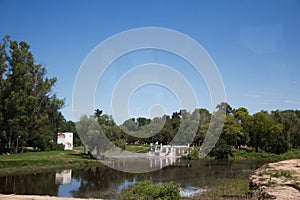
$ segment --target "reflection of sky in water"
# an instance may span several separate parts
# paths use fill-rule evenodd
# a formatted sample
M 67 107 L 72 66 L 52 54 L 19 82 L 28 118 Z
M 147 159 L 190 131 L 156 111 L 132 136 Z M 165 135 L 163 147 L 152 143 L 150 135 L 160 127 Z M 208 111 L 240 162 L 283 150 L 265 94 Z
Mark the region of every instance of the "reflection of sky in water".
M 251 171 L 261 166 L 264 162 L 254 161 L 216 161 L 212 160 L 206 161 L 188 161 L 192 167 L 185 167 L 185 161 L 181 161 L 179 167 L 169 167 L 149 173 L 138 173 L 140 174 L 127 173 L 111 169 L 106 167 L 93 169 L 88 168 L 82 169 L 72 169 L 71 180 L 70 184 L 60 185 L 55 184 L 56 172 L 37 173 L 34 175 L 13 175 L 0 177 L 0 193 L 9 194 L 41 194 L 62 197 L 100 198 L 107 199 L 116 199 L 117 195 L 125 188 L 139 181 L 150 180 L 157 184 L 175 182 L 181 186 L 181 196 L 192 196 L 196 193 L 202 193 L 204 189 L 209 189 L 215 186 L 222 181 L 241 180 L 239 179 L 247 180 Z M 68 179 L 70 177 L 64 176 Z
M 133 181 L 130 181 L 126 179 L 124 182 L 125 183 L 123 183 L 119 185 L 118 184 L 118 189 L 116 190 L 120 193 L 124 188 L 128 188 L 127 187 L 136 183 L 136 178 L 133 178 Z
M 57 196 L 62 197 L 73 197 L 72 192 L 72 191 L 76 191 L 80 188 L 81 182 L 84 180 L 79 180 L 75 178 L 72 178 L 72 180 L 70 184 L 59 185 Z M 197 194 L 202 193 L 206 190 L 200 188 L 189 186 L 185 186 L 187 187 L 181 187 L 180 191 L 180 195 L 183 197 L 191 197 Z M 111 185 L 111 189 L 114 190 L 116 190 L 119 194 L 123 189 L 135 184 L 137 182 L 135 177 L 131 180 L 133 181 L 126 179 L 123 183 L 119 184 L 115 184 Z M 163 182 L 158 182 L 155 184 L 163 184 Z
M 190 197 L 194 196 L 198 194 L 200 194 L 206 191 L 205 189 L 198 188 L 190 186 L 186 186 L 188 187 L 182 188 L 180 190 L 180 196 L 183 197 Z
M 71 183 L 72 184 L 59 185 L 58 192 L 57 196 L 62 197 L 73 197 L 72 193 L 70 192 L 72 191 L 76 191 L 80 188 L 80 184 L 82 180 L 78 180 L 74 178 L 72 178 Z

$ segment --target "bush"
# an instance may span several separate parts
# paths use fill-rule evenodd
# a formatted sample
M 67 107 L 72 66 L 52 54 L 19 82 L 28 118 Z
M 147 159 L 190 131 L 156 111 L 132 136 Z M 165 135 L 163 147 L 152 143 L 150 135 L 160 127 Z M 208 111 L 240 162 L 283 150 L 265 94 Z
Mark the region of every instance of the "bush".
M 230 157 L 228 156 L 232 156 L 232 151 L 231 146 L 228 145 L 224 139 L 219 139 L 215 146 L 212 150 L 208 155 L 214 157 L 216 158 L 214 159 L 221 160 L 226 160 Z
M 189 160 L 195 160 L 199 159 L 199 151 L 200 153 L 199 149 L 195 150 L 192 150 L 191 153 L 190 153 L 181 157 L 184 159 Z
M 58 144 L 55 142 L 51 142 L 49 145 L 49 150 L 54 151 L 63 151 L 64 149 L 64 145 L 62 144 Z
M 122 190 L 122 191 L 118 198 L 120 200 L 177 200 L 180 198 L 180 194 L 179 185 L 171 182 L 172 183 L 166 184 L 160 184 L 158 185 L 154 184 L 150 181 L 146 181 L 142 182 L 139 182 L 134 185 Z
M 115 145 L 123 150 L 125 150 L 126 145 L 126 141 L 122 139 L 118 139 L 118 140 L 113 141 L 114 145 Z
M 46 150 L 49 142 L 49 138 L 47 137 L 43 137 L 42 135 L 36 134 L 38 135 L 35 135 L 32 139 L 28 141 L 28 145 L 31 146 L 32 146 L 36 149 L 38 149 L 42 151 Z

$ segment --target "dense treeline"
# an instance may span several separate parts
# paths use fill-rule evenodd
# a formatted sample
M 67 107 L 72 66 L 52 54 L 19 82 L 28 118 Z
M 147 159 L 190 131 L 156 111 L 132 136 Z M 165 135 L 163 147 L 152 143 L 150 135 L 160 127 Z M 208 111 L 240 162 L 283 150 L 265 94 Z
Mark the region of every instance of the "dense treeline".
M 49 78 L 45 77 L 46 71 L 45 67 L 35 63 L 34 57 L 30 51 L 30 46 L 25 42 L 12 41 L 8 35 L 3 38 L 0 44 L 0 120 L 0 152 L 16 152 L 21 151 L 24 146 L 36 147 L 42 150 L 48 149 L 55 146 L 53 142 L 53 133 L 59 131 L 74 130 L 74 122 L 67 122 L 59 110 L 64 105 L 64 100 L 57 98 L 55 94 L 52 94 L 52 89 L 57 81 L 56 78 Z
M 201 146 L 206 136 L 210 132 L 208 131 L 211 121 L 212 115 L 207 109 L 196 109 L 191 113 L 185 110 L 180 110 L 179 112 L 175 112 L 170 116 L 166 115 L 152 119 L 148 119 L 143 117 L 129 119 L 119 126 L 113 121 L 112 117 L 102 113 L 102 111 L 97 109 L 94 116 L 88 117 L 84 116 L 77 124 L 78 131 L 84 133 L 84 141 L 91 151 L 97 150 L 98 155 L 109 148 L 101 143 L 101 134 L 97 134 L 97 124 L 101 124 L 101 129 L 114 144 L 124 149 L 126 143 L 131 143 L 148 144 L 152 143 L 175 144 L 191 144 L 194 146 Z M 279 154 L 283 153 L 292 148 L 300 148 L 300 110 L 271 111 L 270 113 L 266 111 L 261 111 L 251 115 L 246 108 L 242 107 L 235 109 L 224 102 L 217 106 L 217 112 L 224 113 L 225 119 L 223 127 L 218 141 L 215 147 L 209 154 L 218 158 L 226 158 L 230 153 L 232 148 L 252 148 L 256 151 L 263 150 L 267 152 Z M 196 131 L 190 128 L 197 125 Z
M 125 149 L 126 143 L 133 143 L 148 144 L 152 143 L 175 144 L 191 144 L 195 146 L 201 146 L 207 135 L 219 130 L 221 135 L 211 155 L 221 158 L 229 154 L 232 148 L 249 147 L 257 151 L 262 150 L 273 153 L 280 154 L 285 152 L 292 148 L 300 148 L 300 110 L 293 110 L 261 111 L 252 115 L 243 107 L 235 109 L 223 102 L 217 106 L 217 112 L 211 113 L 205 109 L 195 109 L 192 113 L 183 109 L 178 112 L 174 112 L 171 116 L 166 115 L 152 119 L 142 117 L 129 119 L 120 125 L 116 124 L 112 117 L 97 109 L 94 116 L 89 117 L 85 116 L 75 125 L 83 141 L 89 148 L 91 152 L 97 151 L 98 155 L 112 147 L 108 142 L 102 143 L 108 139 L 121 149 Z M 36 63 L 27 43 L 11 40 L 9 36 L 5 36 L 0 44 L 0 152 L 17 152 L 22 150 L 24 146 L 36 147 L 41 150 L 54 149 L 53 133 L 69 131 L 75 133 L 75 145 L 81 143 L 76 131 L 74 122 L 66 120 L 59 110 L 64 104 L 64 100 L 57 98 L 52 90 L 56 82 L 56 78 L 46 78 L 46 68 Z M 225 120 L 223 128 L 216 121 L 218 113 L 224 114 Z M 102 131 L 106 136 L 99 134 L 99 123 Z M 215 121 L 211 124 L 212 117 Z M 209 129 L 212 125 L 215 128 Z

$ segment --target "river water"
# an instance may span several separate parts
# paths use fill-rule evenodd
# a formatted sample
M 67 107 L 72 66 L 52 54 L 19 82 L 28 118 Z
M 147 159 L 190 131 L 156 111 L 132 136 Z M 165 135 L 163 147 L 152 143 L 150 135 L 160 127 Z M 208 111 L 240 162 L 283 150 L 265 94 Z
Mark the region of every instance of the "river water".
M 56 170 L 40 173 L 12 175 L 0 177 L 0 193 L 7 194 L 25 194 L 48 195 L 62 197 L 98 198 L 115 199 L 122 189 L 131 185 L 138 181 L 151 180 L 155 183 L 168 183 L 172 181 L 179 184 L 181 188 L 181 195 L 187 196 L 206 191 L 213 187 L 222 181 L 227 180 L 242 179 L 247 180 L 251 172 L 262 165 L 264 163 L 251 160 L 229 161 L 218 161 L 212 160 L 202 161 L 186 161 L 182 160 L 175 166 L 171 166 L 155 171 L 147 173 L 129 173 L 116 170 L 105 166 L 96 168 L 96 167 L 80 169 L 74 169 Z

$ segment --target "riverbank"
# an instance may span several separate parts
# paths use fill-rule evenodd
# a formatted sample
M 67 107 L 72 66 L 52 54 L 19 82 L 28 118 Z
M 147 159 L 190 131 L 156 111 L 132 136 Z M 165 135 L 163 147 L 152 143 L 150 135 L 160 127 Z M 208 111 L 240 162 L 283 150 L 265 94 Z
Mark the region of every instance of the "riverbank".
M 232 153 L 228 156 L 228 160 L 257 160 L 269 162 L 275 162 L 279 161 L 292 159 L 296 159 L 300 158 L 300 149 L 292 149 L 282 154 L 280 154 L 268 153 L 260 149 L 257 153 L 254 149 L 250 148 L 248 149 L 250 150 L 240 149 L 232 149 Z M 210 156 L 206 156 L 206 157 L 200 159 L 199 156 L 199 147 L 197 147 L 192 150 L 192 153 L 186 156 L 183 156 L 184 159 L 189 160 L 214 160 L 215 158 Z
M 102 165 L 102 167 L 93 167 L 91 168 L 84 164 L 82 168 L 72 169 L 72 178 L 79 180 L 84 180 L 80 184 L 76 181 L 71 183 L 76 185 L 70 185 L 73 191 L 81 191 L 81 195 L 75 195 L 83 197 L 86 192 L 96 194 L 95 196 L 86 196 L 93 197 L 106 198 L 108 193 L 107 187 L 113 186 L 118 188 L 126 183 L 133 184 L 137 180 L 147 180 L 151 179 L 154 183 L 163 182 L 168 182 L 175 179 L 184 189 L 188 183 L 195 183 L 191 186 L 204 190 L 194 197 L 182 198 L 186 199 L 259 199 L 255 197 L 266 195 L 260 189 L 251 187 L 258 190 L 251 191 L 249 187 L 249 176 L 266 162 L 262 162 L 253 160 L 241 160 L 235 161 L 206 160 L 180 161 L 191 164 L 192 167 L 181 167 L 177 168 L 171 167 L 167 167 L 151 174 L 133 175 L 111 169 Z M 54 172 L 47 172 L 30 174 L 18 175 L 6 178 L 2 178 L 2 184 L 3 188 L 14 188 L 15 184 L 20 186 L 17 189 L 3 190 L 2 193 L 6 194 L 46 194 L 54 196 L 58 194 L 57 186 L 53 186 L 55 182 L 55 178 L 57 169 L 53 169 Z M 290 176 L 289 172 L 279 172 L 273 176 Z M 88 185 L 97 185 L 100 187 L 88 187 Z M 41 183 L 37 186 L 32 183 L 38 182 Z M 49 193 L 52 186 L 53 192 Z M 101 181 L 97 178 L 93 177 L 101 177 Z M 26 185 L 27 188 L 25 188 L 20 185 Z M 89 191 L 84 191 L 86 187 Z M 108 191 L 116 191 L 114 189 Z M 36 190 L 38 186 L 40 189 Z M 36 152 L 39 154 L 42 152 Z M 200 179 L 200 182 L 196 182 Z M 35 188 L 33 191 L 31 188 Z M 65 152 L 69 154 L 70 152 Z
M 243 159 L 250 160 L 262 160 L 270 162 L 276 162 L 284 160 L 297 159 L 299 159 L 300 157 L 300 149 L 293 149 L 281 154 L 268 153 L 261 150 L 257 152 L 253 151 L 249 151 L 238 149 L 234 149 L 232 152 L 232 154 L 229 159 L 230 160 L 239 160 Z
M 292 160 L 287 160 L 274 163 L 265 164 L 264 166 L 256 170 L 250 178 L 250 185 L 251 189 L 255 189 L 259 194 L 271 199 L 273 198 L 285 200 L 293 200 L 300 199 L 300 159 L 294 159 Z
M 102 199 L 87 198 L 89 199 L 83 198 L 85 199 L 79 198 L 66 198 L 50 196 L 46 196 L 32 195 L 12 195 L 14 194 L 8 195 L 0 194 L 0 199 L 3 200 L 100 200 Z
M 88 166 L 104 166 L 101 162 L 90 158 L 87 154 L 82 153 L 83 151 L 83 147 L 79 147 L 74 150 L 70 151 L 56 151 L 34 152 L 30 152 L 17 154 L 5 155 L 0 155 L 0 175 L 19 174 L 47 171 L 48 170 L 55 169 L 76 168 Z M 291 159 L 300 158 L 300 149 L 295 149 L 279 155 L 268 153 L 262 151 L 258 152 L 241 150 L 233 150 L 232 155 L 228 160 L 262 160 L 268 162 L 272 162 Z M 133 152 L 138 152 L 145 151 L 147 147 L 139 145 L 130 145 L 125 149 Z M 215 159 L 211 157 L 207 157 L 203 160 Z
M 76 168 L 88 166 L 102 166 L 101 162 L 89 158 L 88 154 L 84 154 L 79 150 L 75 150 L 71 151 L 56 151 L 34 152 L 29 152 L 17 154 L 5 155 L 0 155 L 0 175 L 18 174 L 22 174 L 36 172 L 34 173 L 55 169 Z
M 34 173 L 52 170 L 55 169 L 59 170 L 69 168 L 78 168 L 91 166 L 100 167 L 104 165 L 100 161 L 93 159 L 91 159 L 89 155 L 84 153 L 84 146 L 76 147 L 75 146 L 74 150 L 58 151 L 28 152 L 18 154 L 0 155 L 0 176 L 14 174 L 25 174 L 34 172 Z M 134 153 L 141 153 L 146 152 L 149 148 L 149 146 L 143 145 L 126 145 L 126 151 Z

